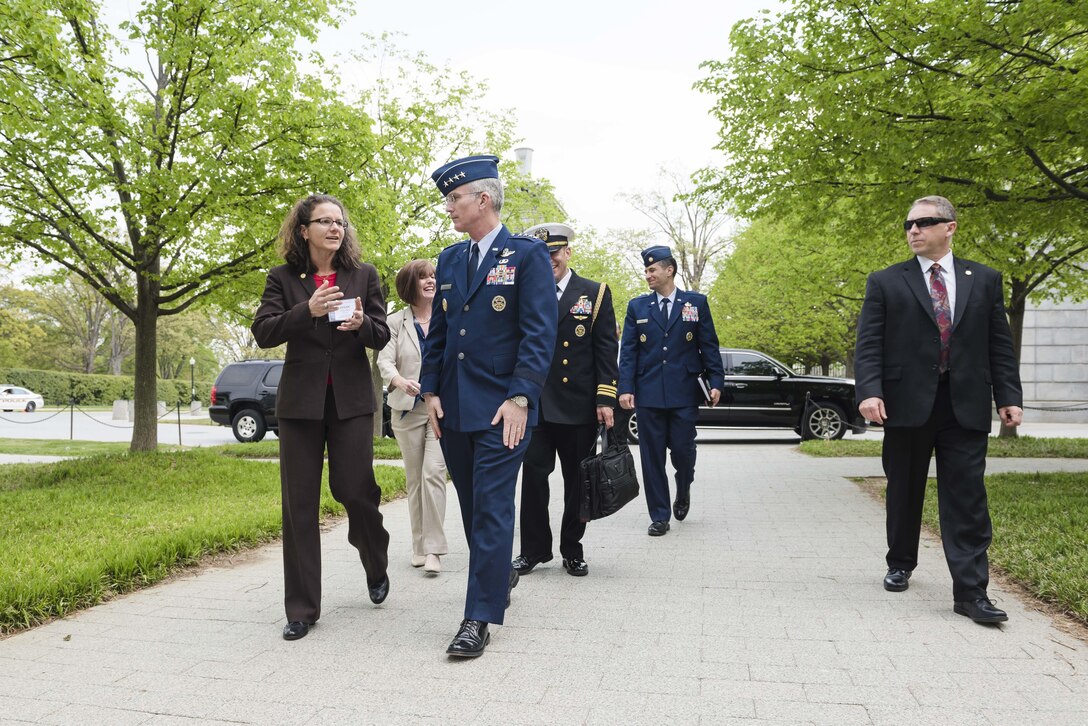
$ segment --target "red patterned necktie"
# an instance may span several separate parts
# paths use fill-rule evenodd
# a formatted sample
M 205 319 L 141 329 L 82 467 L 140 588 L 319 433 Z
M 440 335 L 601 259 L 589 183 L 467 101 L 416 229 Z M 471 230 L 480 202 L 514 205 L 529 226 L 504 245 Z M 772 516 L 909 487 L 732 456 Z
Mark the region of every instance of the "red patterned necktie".
M 942 374 L 948 370 L 949 364 L 949 348 L 952 323 L 952 319 L 948 296 L 947 289 L 940 273 L 942 269 L 939 264 L 934 263 L 930 268 L 931 278 L 931 297 L 936 319 L 939 327 L 941 343 L 940 349 L 939 370 Z

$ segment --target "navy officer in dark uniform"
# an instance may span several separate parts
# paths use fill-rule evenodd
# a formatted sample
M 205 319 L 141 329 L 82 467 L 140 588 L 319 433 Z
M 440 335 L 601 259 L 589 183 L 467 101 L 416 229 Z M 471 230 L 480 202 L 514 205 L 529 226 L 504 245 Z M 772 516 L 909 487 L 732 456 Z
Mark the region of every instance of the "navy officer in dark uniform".
M 549 248 L 558 306 L 558 334 L 548 377 L 540 399 L 539 420 L 526 453 L 522 469 L 521 526 L 521 554 L 511 563 L 519 574 L 528 574 L 536 565 L 551 560 L 553 540 L 549 520 L 549 480 L 558 456 L 563 478 L 564 503 L 559 547 L 565 572 L 575 577 L 589 574 L 581 541 L 587 525 L 580 520 L 581 488 L 580 462 L 594 453 L 599 423 L 612 428 L 616 398 L 618 340 L 611 292 L 606 285 L 579 276 L 570 268 L 572 228 L 564 224 L 540 224 L 525 231 L 525 235 L 541 238 Z
M 678 289 L 675 284 L 676 262 L 668 246 L 654 246 L 642 251 L 646 280 L 652 292 L 629 301 L 622 336 L 619 369 L 619 404 L 626 409 L 635 409 L 638 418 L 641 461 L 645 494 L 651 522 L 647 532 L 651 536 L 663 536 L 670 528 L 669 490 L 665 461 L 666 447 L 670 452 L 675 469 L 676 491 L 672 512 L 679 521 L 688 515 L 696 456 L 695 429 L 698 407 L 705 399 L 697 379 L 705 374 L 710 388 L 710 404 L 717 405 L 724 382 L 724 371 L 717 337 L 706 296 Z
M 436 170 L 431 176 L 445 198 L 445 207 L 456 230 L 470 237 L 440 252 L 436 273 L 437 292 L 434 299 L 427 348 L 421 369 L 421 393 L 427 402 L 429 416 L 457 492 L 470 555 L 464 620 L 446 652 L 452 656 L 473 657 L 481 655 L 490 638 L 488 624 L 501 624 L 517 574 L 511 567 L 517 474 L 538 417 L 538 397 L 545 382 L 556 337 L 557 316 L 548 250 L 539 239 L 511 235 L 498 218 L 504 197 L 495 155 L 478 155 L 452 161 Z

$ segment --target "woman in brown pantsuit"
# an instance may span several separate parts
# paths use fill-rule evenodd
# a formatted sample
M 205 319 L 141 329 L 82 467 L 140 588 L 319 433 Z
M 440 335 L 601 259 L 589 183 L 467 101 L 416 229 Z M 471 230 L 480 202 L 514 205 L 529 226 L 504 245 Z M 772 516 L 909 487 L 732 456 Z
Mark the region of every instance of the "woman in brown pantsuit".
M 260 305 L 250 330 L 261 348 L 288 345 L 276 405 L 280 444 L 286 625 L 282 636 L 291 641 L 305 636 L 320 616 L 321 586 L 321 558 L 318 522 L 323 458 L 328 448 L 330 492 L 346 509 L 349 522 L 348 539 L 357 549 L 364 567 L 370 599 L 377 605 L 388 595 L 387 555 L 389 538 L 379 507 L 381 494 L 373 473 L 373 416 L 376 405 L 366 348 L 381 350 L 390 339 L 376 267 L 360 261 L 360 249 L 342 204 L 334 196 L 312 195 L 297 202 L 280 229 L 279 250 L 287 263 L 270 270 Z M 355 303 L 338 323 L 331 320 L 343 297 Z

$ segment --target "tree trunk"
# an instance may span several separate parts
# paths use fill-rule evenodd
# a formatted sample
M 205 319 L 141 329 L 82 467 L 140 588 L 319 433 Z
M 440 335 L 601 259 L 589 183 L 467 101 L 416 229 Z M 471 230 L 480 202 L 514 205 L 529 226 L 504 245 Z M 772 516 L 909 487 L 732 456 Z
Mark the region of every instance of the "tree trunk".
M 155 451 L 157 447 L 157 305 L 153 302 L 158 294 L 159 283 L 142 274 L 137 281 L 137 307 L 135 325 L 135 388 L 134 401 L 135 417 L 130 451 Z
M 1019 292 L 1020 282 L 1013 279 L 1010 284 L 1012 289 L 1009 305 L 1007 311 L 1012 337 L 1013 349 L 1018 371 L 1021 358 L 1021 352 L 1023 336 L 1023 328 L 1026 305 L 1026 298 Z M 1018 438 L 1018 431 L 1016 427 L 1010 427 L 1002 423 L 999 432 L 999 438 Z
M 120 313 L 115 311 L 110 317 L 110 353 L 108 365 L 110 372 L 114 375 L 120 375 L 124 358 L 127 354 L 124 338 L 124 326 L 128 318 L 123 317 Z

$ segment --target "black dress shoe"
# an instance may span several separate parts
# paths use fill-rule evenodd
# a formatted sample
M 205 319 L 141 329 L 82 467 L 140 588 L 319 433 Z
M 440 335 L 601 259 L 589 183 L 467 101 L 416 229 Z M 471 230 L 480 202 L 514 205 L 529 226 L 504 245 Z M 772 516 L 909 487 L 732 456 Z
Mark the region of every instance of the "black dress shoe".
M 889 568 L 883 582 L 884 589 L 893 592 L 901 592 L 907 590 L 909 586 L 909 580 L 912 573 L 908 570 L 897 568 Z
M 1008 620 L 1007 613 L 995 607 L 993 602 L 986 598 L 979 598 L 974 600 L 964 601 L 958 601 L 954 603 L 954 612 L 968 617 L 977 623 L 993 623 L 1004 622 Z
M 573 558 L 569 559 L 563 558 L 562 565 L 568 574 L 574 576 L 584 576 L 588 574 L 588 565 L 582 558 Z
M 505 607 L 508 608 L 511 603 L 511 592 L 513 588 L 517 586 L 519 579 L 519 575 L 517 569 L 511 569 L 508 585 L 508 589 Z
M 377 584 L 368 586 L 369 597 L 374 604 L 381 604 L 386 598 L 389 592 L 390 584 L 387 573 Z
M 308 634 L 311 624 L 300 621 L 290 621 L 284 626 L 282 634 L 285 640 L 295 640 L 303 638 Z
M 530 573 L 537 565 L 551 561 L 552 555 L 545 558 L 526 557 L 525 555 L 518 555 L 512 562 L 513 569 L 520 575 L 524 575 Z
M 472 658 L 481 656 L 490 640 L 490 635 L 488 629 L 488 623 L 484 621 L 464 619 L 458 632 L 448 647 L 446 652 L 449 656 Z
M 678 521 L 683 521 L 686 517 L 689 511 L 690 505 L 690 495 L 682 498 L 677 496 L 673 504 L 673 511 L 674 515 Z
M 668 532 L 670 528 L 669 522 L 663 521 L 653 521 L 650 526 L 649 524 L 648 531 L 649 536 L 661 536 Z

